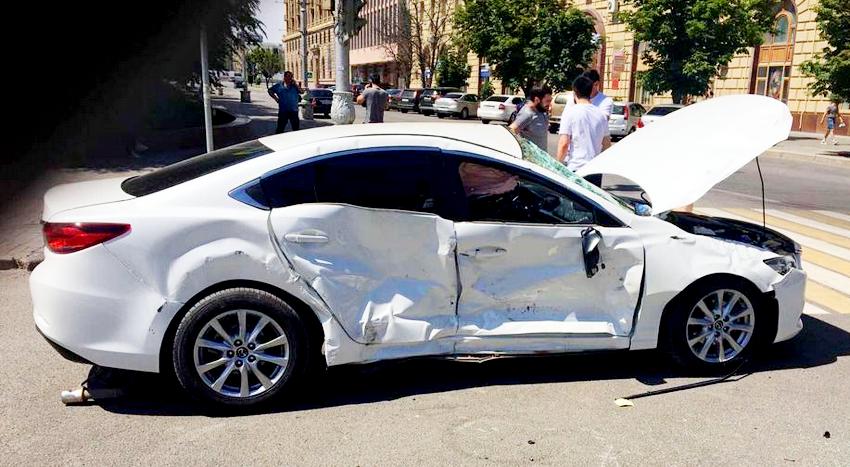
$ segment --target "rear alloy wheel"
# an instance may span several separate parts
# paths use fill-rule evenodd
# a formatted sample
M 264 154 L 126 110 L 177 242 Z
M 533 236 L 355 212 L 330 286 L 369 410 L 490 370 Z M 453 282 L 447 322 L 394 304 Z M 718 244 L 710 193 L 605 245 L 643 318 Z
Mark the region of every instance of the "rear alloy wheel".
M 175 338 L 173 356 L 175 372 L 180 383 L 189 393 L 209 402 L 226 406 L 254 406 L 270 400 L 295 384 L 306 366 L 306 334 L 298 314 L 278 297 L 263 291 L 244 288 L 236 288 L 214 293 L 193 306 L 180 323 Z
M 766 327 L 765 318 L 759 314 L 757 296 L 735 282 L 723 284 L 717 283 L 702 286 L 683 297 L 678 302 L 668 324 L 668 343 L 674 359 L 680 364 L 688 368 L 699 370 L 722 370 L 734 365 L 747 358 L 764 340 L 762 335 Z
M 460 118 L 464 120 L 468 119 L 469 115 L 468 110 L 469 109 L 463 108 L 460 115 Z

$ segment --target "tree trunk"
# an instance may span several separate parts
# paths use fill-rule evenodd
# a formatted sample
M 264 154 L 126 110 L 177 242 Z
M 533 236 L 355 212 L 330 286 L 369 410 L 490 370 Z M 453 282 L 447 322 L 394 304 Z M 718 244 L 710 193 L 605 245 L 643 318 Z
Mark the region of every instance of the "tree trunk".
M 681 90 L 673 89 L 671 93 L 672 95 L 672 99 L 674 104 L 682 104 L 684 96 L 684 94 Z

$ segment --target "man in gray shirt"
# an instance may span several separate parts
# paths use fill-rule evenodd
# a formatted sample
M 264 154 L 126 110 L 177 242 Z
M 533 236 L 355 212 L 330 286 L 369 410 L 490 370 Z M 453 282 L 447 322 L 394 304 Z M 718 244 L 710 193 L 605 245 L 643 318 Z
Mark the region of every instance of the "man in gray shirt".
M 547 151 L 549 120 L 548 111 L 550 107 L 552 99 L 552 93 L 551 89 L 547 87 L 531 89 L 527 98 L 528 102 L 522 108 L 509 128 L 512 132 L 529 140 L 545 151 Z
M 380 76 L 375 74 L 370 77 L 370 83 L 357 98 L 357 104 L 365 106 L 367 110 L 365 123 L 382 123 L 384 119 L 384 112 L 388 97 L 388 93 L 379 86 L 380 80 Z

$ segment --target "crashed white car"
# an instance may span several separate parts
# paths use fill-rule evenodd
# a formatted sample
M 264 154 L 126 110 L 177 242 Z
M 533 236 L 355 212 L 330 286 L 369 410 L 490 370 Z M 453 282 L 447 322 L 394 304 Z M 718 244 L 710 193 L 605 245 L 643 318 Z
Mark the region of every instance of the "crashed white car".
M 644 187 L 654 205 L 630 204 L 587 183 L 503 127 L 434 123 L 335 126 L 278 135 L 216 151 L 140 176 L 56 186 L 44 196 L 45 260 L 30 276 L 35 322 L 41 333 L 66 357 L 107 367 L 152 372 L 173 371 L 184 388 L 203 400 L 226 405 L 254 405 L 271 399 L 297 384 L 316 363 L 334 365 L 421 356 L 510 355 L 663 347 L 683 364 L 703 369 L 720 369 L 745 359 L 757 347 L 791 338 L 801 330 L 805 274 L 800 268 L 800 247 L 786 237 L 757 225 L 667 211 L 698 198 L 714 184 L 789 133 L 791 117 L 783 104 L 766 98 L 742 95 L 748 142 L 720 141 L 717 131 L 706 131 L 706 115 L 736 100 L 719 98 L 687 108 L 624 141 L 583 168 L 586 173 L 602 170 L 627 176 Z M 669 142 L 690 134 L 719 140 L 688 150 Z M 666 128 L 685 133 L 653 141 Z M 692 130 L 682 129 L 692 117 L 704 122 Z M 770 131 L 753 131 L 751 122 L 759 122 Z M 721 120 L 730 120 L 727 106 Z

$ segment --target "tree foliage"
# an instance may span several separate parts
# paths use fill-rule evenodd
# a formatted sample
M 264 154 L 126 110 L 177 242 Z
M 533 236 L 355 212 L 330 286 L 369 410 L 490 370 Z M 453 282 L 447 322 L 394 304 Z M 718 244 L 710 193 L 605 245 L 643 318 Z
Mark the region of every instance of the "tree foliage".
M 280 55 L 271 50 L 260 47 L 256 47 L 249 52 L 246 57 L 249 63 L 254 67 L 255 71 L 264 77 L 267 88 L 269 87 L 270 80 L 274 75 L 282 70 L 282 61 Z
M 648 68 L 641 78 L 645 91 L 656 94 L 671 92 L 674 103 L 681 103 L 688 95 L 701 95 L 708 89 L 711 79 L 717 76 L 719 68 L 727 64 L 735 54 L 746 52 L 747 47 L 760 45 L 765 33 L 771 29 L 776 0 L 630 0 L 631 9 L 620 13 L 620 17 L 634 34 L 635 40 L 645 43 L 647 47 L 642 57 Z
M 459 41 L 478 55 L 486 58 L 492 69 L 493 76 L 501 79 L 509 88 L 521 88 L 527 93 L 534 85 L 545 84 L 557 89 L 567 89 L 572 81 L 590 62 L 596 46 L 593 40 L 594 30 L 591 18 L 574 7 L 565 7 L 559 0 L 470 0 L 458 9 L 455 17 L 456 29 L 460 33 Z
M 826 96 L 831 95 L 843 101 L 850 101 L 850 3 L 846 0 L 821 0 L 816 9 L 818 26 L 822 36 L 829 45 L 812 59 L 801 63 L 801 68 L 804 74 L 815 79 L 809 86 L 811 91 L 816 95 Z
M 437 63 L 436 72 L 437 84 L 440 86 L 461 88 L 467 86 L 467 81 L 470 75 L 471 68 L 468 63 L 467 58 L 467 54 L 465 51 L 456 49 L 446 49 L 440 56 Z

